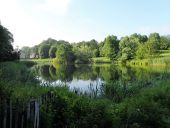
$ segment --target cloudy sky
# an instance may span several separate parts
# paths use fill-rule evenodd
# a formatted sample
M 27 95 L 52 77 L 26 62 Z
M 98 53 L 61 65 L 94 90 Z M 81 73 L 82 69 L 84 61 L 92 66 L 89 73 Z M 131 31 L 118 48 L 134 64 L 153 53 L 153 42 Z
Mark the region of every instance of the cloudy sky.
M 1 24 L 9 29 L 9 31 L 13 33 L 15 42 L 14 43 L 15 46 L 33 46 L 50 37 L 59 40 L 63 39 L 72 42 L 95 39 L 101 41 L 108 35 L 116 35 L 119 37 L 132 34 L 136 32 L 142 34 L 148 34 L 152 32 L 158 32 L 162 35 L 170 34 L 170 0 L 0 0 L 0 18 Z

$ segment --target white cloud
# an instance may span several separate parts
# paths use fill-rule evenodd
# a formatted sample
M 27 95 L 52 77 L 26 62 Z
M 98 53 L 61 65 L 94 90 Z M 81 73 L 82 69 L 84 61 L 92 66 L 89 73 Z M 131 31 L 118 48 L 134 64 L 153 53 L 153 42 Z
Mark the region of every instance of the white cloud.
M 62 14 L 66 14 L 68 10 L 69 5 L 71 0 L 45 0 L 45 1 L 40 7 L 45 10 L 53 12 Z

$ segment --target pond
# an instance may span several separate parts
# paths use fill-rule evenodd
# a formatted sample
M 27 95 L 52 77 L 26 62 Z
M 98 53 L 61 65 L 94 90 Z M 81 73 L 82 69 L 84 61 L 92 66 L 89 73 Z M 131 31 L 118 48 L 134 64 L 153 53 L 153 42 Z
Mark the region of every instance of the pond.
M 0 64 L 0 128 L 25 128 L 54 127 L 67 127 L 65 120 L 63 122 L 63 113 L 66 112 L 61 113 L 64 107 L 73 106 L 74 100 L 79 99 L 74 95 L 83 95 L 92 98 L 102 98 L 108 99 L 112 102 L 119 103 L 126 97 L 131 97 L 138 93 L 140 90 L 156 86 L 162 82 L 170 79 L 170 67 L 128 67 L 124 66 L 107 64 L 85 65 L 60 65 L 40 64 L 34 65 L 15 63 L 8 63 Z M 70 93 L 64 89 L 59 89 L 63 87 L 63 86 L 69 89 L 69 90 L 75 94 Z M 73 98 L 71 102 L 67 99 L 72 96 Z M 71 109 L 67 109 L 67 116 L 69 116 L 68 111 L 72 111 Z M 61 114 L 62 118 L 57 116 Z M 64 101 L 67 105 L 63 104 Z M 55 87 L 59 87 L 56 90 Z
M 160 67 L 162 66 L 156 67 L 149 66 L 147 67 L 129 67 L 117 65 L 107 64 L 96 64 L 94 65 L 37 65 L 32 68 L 32 70 L 36 73 L 37 79 L 41 81 L 41 85 L 44 86 L 63 86 L 67 85 L 71 91 L 75 91 L 78 93 L 83 93 L 91 95 L 102 95 L 102 94 L 104 90 L 103 85 L 107 83 L 112 83 L 113 85 L 121 87 L 121 86 L 126 87 L 131 86 L 129 87 L 135 86 L 135 87 L 139 86 L 144 87 L 148 87 L 152 86 L 152 85 L 160 82 L 164 79 L 168 79 L 168 75 L 170 71 L 169 67 Z

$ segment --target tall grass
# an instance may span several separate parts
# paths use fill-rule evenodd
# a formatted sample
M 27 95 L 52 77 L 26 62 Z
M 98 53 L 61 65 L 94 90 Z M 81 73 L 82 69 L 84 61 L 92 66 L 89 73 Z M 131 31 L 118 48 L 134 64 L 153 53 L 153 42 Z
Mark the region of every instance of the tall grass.
M 136 66 L 149 66 L 147 65 L 154 66 L 168 66 L 170 63 L 170 50 L 160 50 L 160 52 L 159 56 L 152 57 L 145 59 L 139 60 L 141 59 L 134 59 L 126 62 L 127 65 Z

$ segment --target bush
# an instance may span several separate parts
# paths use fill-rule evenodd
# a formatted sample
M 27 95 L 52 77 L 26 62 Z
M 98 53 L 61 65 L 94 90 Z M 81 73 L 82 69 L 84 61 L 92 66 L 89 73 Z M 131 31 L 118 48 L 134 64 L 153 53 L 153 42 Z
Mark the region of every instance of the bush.
M 116 105 L 111 108 L 112 113 L 113 113 L 112 117 L 114 122 L 118 121 L 120 123 L 117 123 L 117 127 L 132 127 L 139 128 L 137 127 L 144 128 L 161 128 L 159 127 L 165 128 L 169 128 L 170 126 L 170 107 L 169 109 L 170 101 L 170 87 L 168 86 L 161 86 L 151 89 L 148 90 L 141 93 L 137 96 L 130 99 L 128 99 L 119 104 Z

